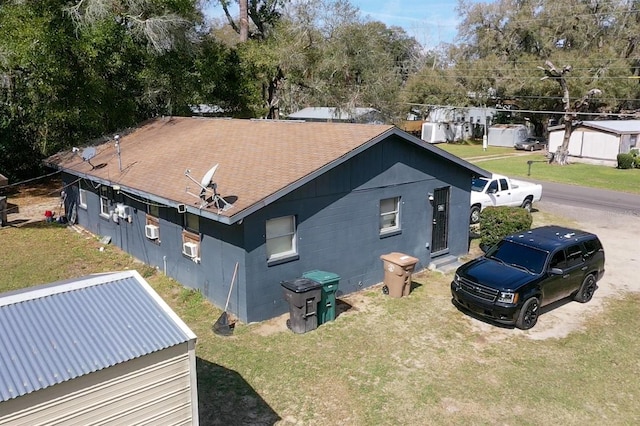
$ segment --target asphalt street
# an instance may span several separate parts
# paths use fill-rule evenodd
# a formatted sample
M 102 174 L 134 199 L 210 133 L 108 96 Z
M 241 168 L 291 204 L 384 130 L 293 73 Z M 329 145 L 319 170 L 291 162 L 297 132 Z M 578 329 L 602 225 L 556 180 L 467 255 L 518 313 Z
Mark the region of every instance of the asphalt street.
M 632 215 L 640 218 L 640 195 L 614 191 L 564 184 L 526 179 L 529 181 L 538 183 L 543 186 L 542 199 L 538 204 L 548 210 L 551 206 L 559 204 L 571 207 L 591 209 L 618 214 Z

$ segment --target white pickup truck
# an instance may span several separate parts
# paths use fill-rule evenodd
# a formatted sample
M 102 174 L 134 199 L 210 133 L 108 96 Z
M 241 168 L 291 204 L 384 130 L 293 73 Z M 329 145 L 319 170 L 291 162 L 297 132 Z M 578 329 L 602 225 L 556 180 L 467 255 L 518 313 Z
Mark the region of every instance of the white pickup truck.
M 542 196 L 542 185 L 513 179 L 501 175 L 493 174 L 491 178 L 475 178 L 472 182 L 470 220 L 471 224 L 479 223 L 480 213 L 485 207 L 492 206 L 511 206 L 524 208 L 530 212 L 532 203 L 540 200 Z

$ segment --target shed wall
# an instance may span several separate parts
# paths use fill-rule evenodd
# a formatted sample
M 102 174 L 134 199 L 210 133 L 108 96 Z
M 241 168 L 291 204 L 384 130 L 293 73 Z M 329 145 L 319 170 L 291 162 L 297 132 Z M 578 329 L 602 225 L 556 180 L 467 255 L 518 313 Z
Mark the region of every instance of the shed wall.
M 193 401 L 191 379 L 190 360 L 188 350 L 188 343 L 180 345 L 59 384 L 7 401 L 0 403 L 0 425 L 31 426 L 60 424 L 85 426 L 95 424 L 119 425 L 145 423 L 159 425 L 198 424 L 198 419 L 193 418 L 193 404 L 197 405 L 198 401 Z
M 617 155 L 620 151 L 620 136 L 616 134 L 603 132 L 589 129 L 579 128 L 572 132 L 568 148 L 570 157 L 583 160 L 605 164 L 609 164 L 617 162 Z M 549 152 L 555 152 L 562 144 L 564 137 L 564 130 L 556 130 L 549 133 Z

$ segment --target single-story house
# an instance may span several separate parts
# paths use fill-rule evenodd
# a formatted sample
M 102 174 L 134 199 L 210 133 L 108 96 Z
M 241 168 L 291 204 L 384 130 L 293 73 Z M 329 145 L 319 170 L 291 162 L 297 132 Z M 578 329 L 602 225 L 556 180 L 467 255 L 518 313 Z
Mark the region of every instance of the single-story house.
M 513 147 L 516 143 L 524 141 L 532 135 L 528 127 L 522 124 L 497 124 L 489 127 L 488 132 L 488 137 L 487 142 L 489 146 Z
M 425 121 L 431 122 L 454 123 L 463 123 L 478 124 L 483 126 L 486 124 L 490 124 L 497 112 L 495 108 L 469 107 L 451 107 L 439 106 L 430 109 Z
M 581 121 L 572 132 L 568 148 L 570 160 L 595 164 L 616 166 L 618 153 L 628 153 L 633 149 L 640 149 L 640 120 L 605 120 L 601 121 Z M 564 138 L 564 125 L 549 127 L 549 152 L 555 152 L 562 145 Z
M 317 122 L 332 122 L 357 123 L 380 124 L 384 122 L 384 118 L 378 110 L 371 108 L 358 107 L 349 109 L 343 109 L 332 107 L 307 107 L 288 115 L 288 119 L 295 120 L 301 120 Z
M 125 271 L 94 275 L 0 294 L 0 425 L 79 424 L 199 424 L 195 348 L 196 336 L 136 271 Z
M 244 322 L 260 321 L 285 313 L 288 309 L 280 282 L 297 278 L 309 271 L 322 270 L 340 275 L 338 295 L 350 293 L 383 281 L 382 254 L 401 251 L 419 259 L 418 269 L 446 257 L 455 257 L 468 253 L 470 189 L 472 176 L 490 176 L 489 172 L 389 125 L 172 117 L 154 119 L 114 141 L 60 153 L 48 159 L 46 164 L 61 171 L 66 190 L 65 207 L 69 220 L 100 236 L 109 236 L 112 242 L 143 262 L 155 266 L 184 285 L 201 291 L 206 298 L 222 308 L 226 303 L 236 261 L 240 265 L 227 310 Z

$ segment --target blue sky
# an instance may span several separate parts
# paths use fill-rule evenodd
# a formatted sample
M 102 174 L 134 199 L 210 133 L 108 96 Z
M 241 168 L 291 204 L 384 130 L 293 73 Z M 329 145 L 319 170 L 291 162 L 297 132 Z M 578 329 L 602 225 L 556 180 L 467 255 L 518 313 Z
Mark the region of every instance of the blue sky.
M 351 4 L 359 8 L 363 17 L 368 17 L 372 20 L 384 22 L 387 26 L 399 26 L 405 29 L 408 35 L 412 36 L 425 48 L 432 48 L 443 42 L 452 42 L 456 34 L 456 27 L 459 20 L 455 11 L 457 2 L 453 0 L 350 0 Z M 221 8 L 212 7 L 210 2 L 208 9 L 211 17 L 223 17 Z M 480 0 L 471 0 L 475 2 Z
M 426 48 L 433 47 L 443 42 L 452 42 L 456 34 L 456 29 L 459 19 L 455 11 L 457 2 L 452 0 L 351 0 L 351 3 L 359 8 L 363 16 L 368 16 L 373 20 L 384 22 L 388 26 L 400 26 L 411 36 L 412 36 Z

